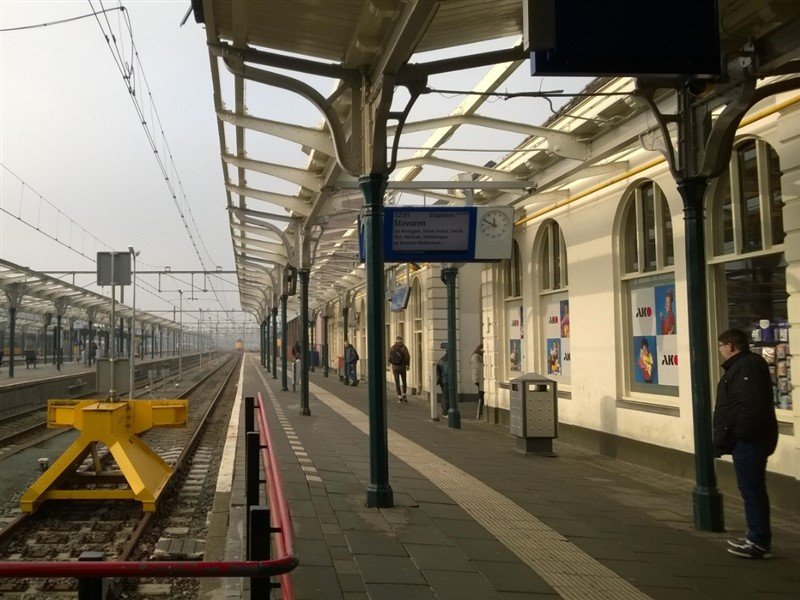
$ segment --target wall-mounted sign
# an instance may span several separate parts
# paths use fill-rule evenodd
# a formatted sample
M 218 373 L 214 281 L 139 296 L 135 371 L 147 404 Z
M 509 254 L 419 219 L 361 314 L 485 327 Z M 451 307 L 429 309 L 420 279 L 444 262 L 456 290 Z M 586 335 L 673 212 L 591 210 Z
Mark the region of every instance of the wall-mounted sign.
M 384 257 L 386 262 L 486 262 L 511 258 L 513 231 L 513 207 L 501 206 L 435 207 L 386 207 L 384 214 Z M 365 260 L 363 229 L 360 235 L 360 260 Z

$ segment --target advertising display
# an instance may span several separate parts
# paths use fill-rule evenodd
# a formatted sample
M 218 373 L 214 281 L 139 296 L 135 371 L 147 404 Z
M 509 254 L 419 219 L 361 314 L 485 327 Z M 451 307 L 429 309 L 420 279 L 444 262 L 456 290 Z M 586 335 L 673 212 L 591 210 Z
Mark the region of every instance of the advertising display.
M 559 377 L 563 380 L 568 380 L 570 373 L 571 358 L 570 347 L 570 331 L 569 302 L 566 292 L 550 295 L 544 298 L 543 323 L 544 353 L 546 366 L 545 373 L 550 376 Z
M 524 363 L 524 326 L 523 307 L 520 301 L 515 301 L 507 304 L 507 338 L 509 341 L 509 350 L 508 354 L 509 360 L 508 367 L 509 379 L 515 377 L 520 373 L 524 371 L 523 367 Z
M 674 387 L 678 386 L 677 320 L 675 310 L 675 283 L 660 284 L 633 288 L 630 292 L 631 322 L 632 326 L 631 351 L 632 381 L 636 384 L 649 384 Z

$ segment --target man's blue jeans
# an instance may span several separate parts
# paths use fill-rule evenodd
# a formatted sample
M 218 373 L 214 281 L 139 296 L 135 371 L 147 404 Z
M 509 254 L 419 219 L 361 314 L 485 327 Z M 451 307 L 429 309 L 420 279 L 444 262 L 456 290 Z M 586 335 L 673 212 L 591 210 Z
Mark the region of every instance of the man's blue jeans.
M 346 370 L 346 383 L 350 384 L 355 383 L 359 380 L 356 374 L 356 362 L 349 362 L 345 364 Z
M 769 551 L 771 547 L 770 508 L 766 487 L 766 476 L 767 452 L 760 444 L 748 442 L 737 441 L 732 453 L 733 461 L 739 490 L 744 502 L 744 508 L 747 526 L 747 539 L 762 548 Z

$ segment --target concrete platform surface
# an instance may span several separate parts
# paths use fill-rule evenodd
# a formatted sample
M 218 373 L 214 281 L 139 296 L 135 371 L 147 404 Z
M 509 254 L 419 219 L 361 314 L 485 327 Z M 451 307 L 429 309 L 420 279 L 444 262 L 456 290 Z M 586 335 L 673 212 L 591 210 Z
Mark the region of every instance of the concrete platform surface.
M 367 386 L 348 387 L 318 371 L 310 375 L 310 416 L 300 416 L 299 391 L 280 392 L 280 382 L 258 365 L 258 357 L 247 356 L 243 382 L 244 396 L 262 391 L 270 407 L 270 421 L 295 527 L 300 565 L 293 573 L 297 599 L 446 599 L 643 598 L 668 599 L 797 598 L 800 594 L 800 524 L 795 515 L 773 510 L 774 558 L 760 561 L 737 558 L 727 553 L 725 539 L 742 536 L 745 526 L 739 497 L 725 497 L 727 534 L 699 531 L 693 525 L 692 492 L 694 483 L 555 442 L 556 458 L 520 455 L 515 450 L 515 440 L 504 427 L 474 421 L 474 404 L 463 411 L 461 430 L 449 429 L 445 421 L 431 421 L 428 402 L 410 396 L 408 403 L 398 404 L 393 393 L 388 395 L 389 479 L 394 497 L 393 508 L 366 508 L 365 501 L 370 474 Z M 243 461 L 237 456 L 230 514 L 241 514 Z M 236 553 L 239 524 L 232 522 L 228 534 L 228 553 Z M 247 582 L 226 588 L 226 597 L 247 596 Z

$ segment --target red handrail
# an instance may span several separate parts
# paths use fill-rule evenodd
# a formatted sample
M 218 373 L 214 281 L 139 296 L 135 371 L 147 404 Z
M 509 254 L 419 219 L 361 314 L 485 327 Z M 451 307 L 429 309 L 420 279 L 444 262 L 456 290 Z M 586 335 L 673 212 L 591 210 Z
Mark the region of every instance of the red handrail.
M 259 434 L 267 482 L 272 527 L 276 533 L 275 540 L 276 558 L 264 561 L 207 562 L 203 561 L 103 562 L 94 561 L 80 562 L 0 562 L 0 578 L 28 577 L 39 578 L 65 577 L 82 578 L 125 577 L 131 578 L 148 577 L 263 577 L 280 576 L 283 599 L 294 600 L 292 579 L 288 573 L 298 565 L 298 560 L 294 553 L 294 531 L 285 494 L 283 481 L 273 449 L 272 439 L 267 423 L 266 408 L 262 394 L 258 392 L 258 414 Z
M 271 524 L 276 534 L 274 539 L 276 552 L 279 558 L 290 557 L 297 559 L 294 555 L 294 531 L 286 496 L 282 477 L 274 451 L 271 434 L 267 420 L 267 407 L 260 391 L 257 395 L 257 412 L 259 435 L 263 462 L 266 476 L 270 510 Z M 282 596 L 285 600 L 294 600 L 293 584 L 291 576 L 288 571 L 280 576 Z

